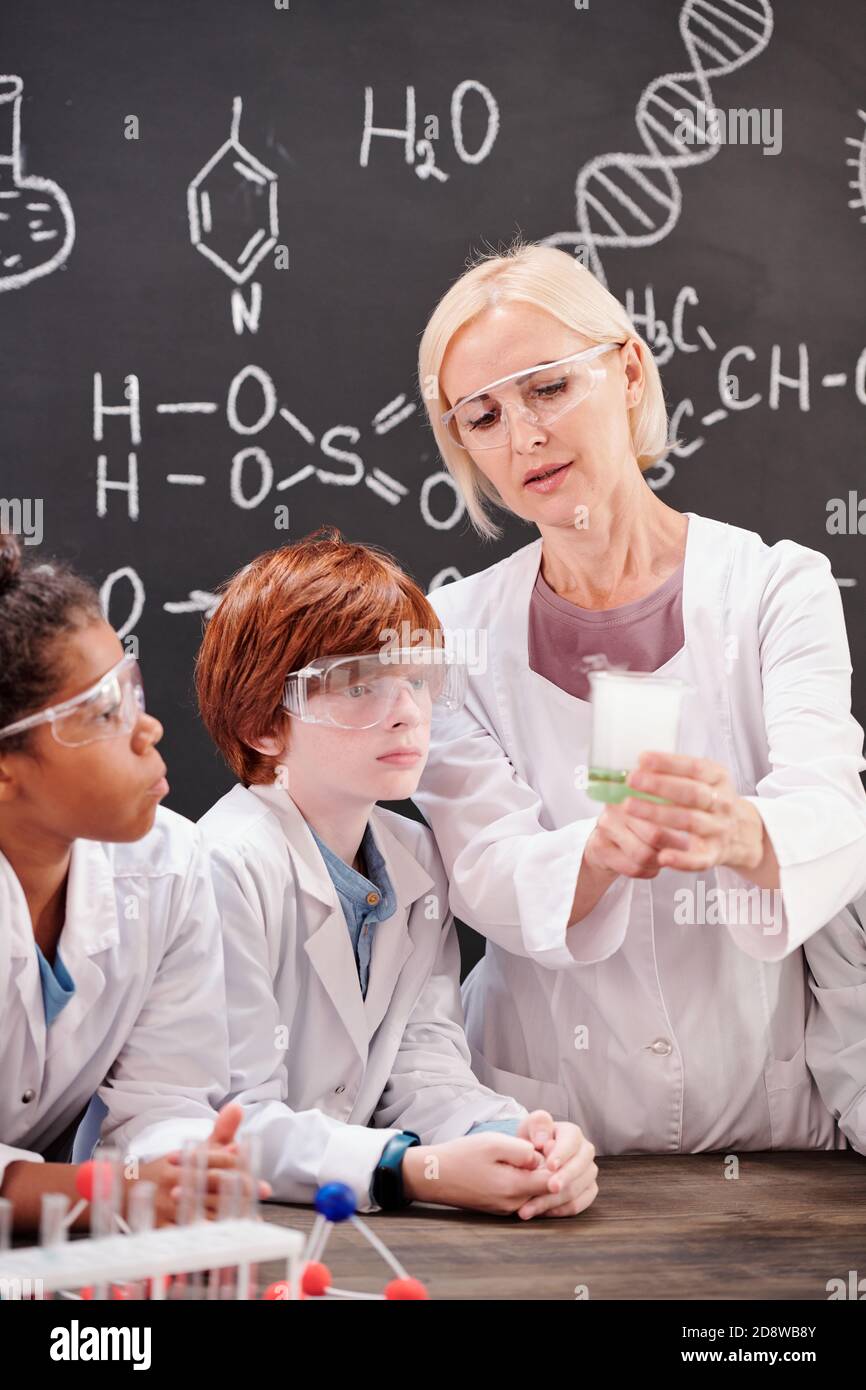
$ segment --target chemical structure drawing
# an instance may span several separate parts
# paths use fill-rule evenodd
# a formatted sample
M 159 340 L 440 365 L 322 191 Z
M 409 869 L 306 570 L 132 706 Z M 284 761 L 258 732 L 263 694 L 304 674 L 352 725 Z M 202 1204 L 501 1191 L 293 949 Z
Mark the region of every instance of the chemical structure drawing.
M 727 76 L 765 50 L 774 29 L 770 0 L 686 0 L 679 15 L 679 31 L 692 66 L 686 71 L 667 73 L 653 80 L 642 92 L 635 113 L 636 127 L 648 153 L 619 152 L 596 156 L 581 168 L 575 186 L 577 231 L 558 232 L 544 238 L 544 244 L 584 250 L 588 267 L 607 285 L 599 247 L 632 248 L 653 245 L 667 236 L 679 221 L 683 194 L 675 171 L 707 162 L 719 153 L 720 145 L 708 136 L 707 114 L 714 102 L 708 79 Z
M 21 154 L 21 112 L 23 80 L 17 75 L 2 75 L 0 79 L 0 292 L 20 288 L 62 266 L 70 253 L 75 240 L 75 222 L 68 196 L 57 183 L 46 178 L 23 174 Z
M 844 142 L 856 150 L 856 157 L 846 159 L 846 165 L 854 170 L 853 177 L 849 180 L 848 187 L 855 190 L 858 196 L 849 200 L 848 207 L 861 211 L 860 222 L 866 224 L 866 127 L 858 140 L 848 136 Z M 859 117 L 866 123 L 866 111 L 858 110 Z
M 191 243 L 237 286 L 245 285 L 259 265 L 277 243 L 279 232 L 278 199 L 278 175 L 250 153 L 238 139 L 243 100 L 237 95 L 233 100 L 230 136 L 192 179 L 187 190 L 187 205 Z M 261 308 L 261 285 L 253 284 L 249 302 L 236 290 L 232 297 L 232 314 L 235 332 L 257 331 Z
M 356 425 L 333 425 L 319 437 L 287 406 L 280 405 L 274 380 L 260 366 L 249 364 L 236 373 L 228 389 L 224 407 L 226 422 L 233 434 L 248 437 L 261 434 L 271 423 L 281 421 L 314 452 L 317 462 L 303 463 L 285 476 L 277 476 L 272 458 L 273 445 L 251 444 L 233 453 L 229 483 L 231 502 L 242 510 L 253 511 L 271 498 L 312 478 L 326 485 L 349 487 L 363 483 L 389 506 L 398 506 L 410 493 L 405 484 L 379 467 L 366 468 L 364 458 L 353 449 L 361 440 L 361 431 Z M 138 449 L 143 440 L 140 379 L 134 372 L 124 376 L 123 405 L 107 405 L 102 372 L 96 371 L 93 378 L 93 440 L 101 444 L 105 438 L 106 422 L 110 417 L 126 417 L 131 449 L 127 455 L 126 476 L 110 474 L 108 453 L 97 455 L 97 516 L 107 517 L 109 495 L 124 494 L 129 519 L 138 520 L 140 513 Z M 449 530 L 461 520 L 465 506 L 449 472 L 439 467 L 425 478 L 420 488 L 419 505 L 423 521 L 434 530 Z M 417 413 L 418 405 L 403 391 L 375 413 L 371 422 L 375 434 L 381 437 Z M 167 416 L 213 416 L 221 410 L 217 400 L 157 402 L 155 414 Z M 204 487 L 209 482 L 206 473 L 171 471 L 165 476 L 169 485 L 188 488 Z M 240 397 L 245 388 L 252 390 L 255 414 L 251 413 L 249 393 L 242 409 Z M 319 456 L 341 467 L 323 467 Z

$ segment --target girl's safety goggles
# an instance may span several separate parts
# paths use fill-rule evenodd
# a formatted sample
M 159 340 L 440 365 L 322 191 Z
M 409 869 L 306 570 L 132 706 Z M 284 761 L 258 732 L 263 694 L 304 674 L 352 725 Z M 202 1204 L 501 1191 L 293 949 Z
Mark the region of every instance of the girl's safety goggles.
M 44 723 L 49 723 L 54 740 L 65 746 L 79 746 L 131 732 L 145 708 L 143 681 L 137 660 L 128 653 L 91 687 L 66 701 L 21 719 L 0 730 L 0 739 L 28 730 Z
M 481 390 L 463 398 L 440 417 L 454 443 L 470 452 L 503 447 L 510 439 L 509 411 L 513 409 L 532 424 L 547 429 L 586 399 L 604 376 L 604 368 L 592 364 L 595 359 L 623 345 L 608 342 L 546 364 L 540 364 L 493 381 Z M 511 383 L 507 396 L 500 389 Z
M 463 704 L 466 688 L 466 666 L 439 646 L 407 648 L 384 648 L 378 653 L 317 658 L 303 668 L 288 675 L 282 705 L 291 715 L 305 722 L 328 724 L 347 729 L 367 729 L 386 720 L 404 690 L 409 692 L 422 714 L 430 714 L 433 704 L 455 711 Z

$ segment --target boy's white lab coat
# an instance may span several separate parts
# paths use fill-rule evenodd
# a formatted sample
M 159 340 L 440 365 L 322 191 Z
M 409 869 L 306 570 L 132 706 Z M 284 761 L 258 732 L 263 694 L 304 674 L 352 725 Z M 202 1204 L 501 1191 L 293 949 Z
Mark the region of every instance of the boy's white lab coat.
M 448 904 L 447 883 L 429 831 L 419 823 L 376 806 L 369 821 L 395 891 L 396 913 L 376 925 L 367 995 L 362 997 L 350 935 L 336 890 L 304 817 L 283 787 L 236 786 L 198 822 L 208 844 L 223 929 L 231 1059 L 231 1097 L 249 1110 L 243 1131 L 262 1134 L 262 1176 L 272 1184 L 276 1200 L 310 1202 L 320 1184 L 339 1180 L 354 1188 L 361 1209 L 373 1209 L 368 1190 L 374 1169 L 389 1136 L 405 1128 L 417 1132 L 425 1144 L 462 1136 L 477 1122 L 524 1115 L 523 1106 L 480 1085 L 470 1069 L 459 991 L 459 947 Z
M 590 744 L 590 706 L 528 668 L 528 607 L 541 559 L 540 538 L 485 571 L 436 590 L 430 597 L 445 628 L 471 647 L 474 632 L 487 639 L 487 668 L 471 674 L 466 708 L 435 716 L 430 756 L 414 799 L 432 827 L 450 879 L 450 903 L 456 915 L 488 938 L 486 954 L 464 983 L 467 1029 L 475 1071 L 485 1083 L 579 1123 L 600 1152 L 845 1147 L 807 1068 L 804 1041 L 808 993 L 802 943 L 825 922 L 845 919 L 848 905 L 866 887 L 866 800 L 861 783 L 863 731 L 850 714 L 850 659 L 839 592 L 825 556 L 787 540 L 768 547 L 756 533 L 689 513 L 683 592 L 684 647 L 659 669 L 694 686 L 685 702 L 678 750 L 724 763 L 738 792 L 755 802 L 782 866 L 778 919 L 773 921 L 773 894 L 726 898 L 719 890 L 749 890 L 749 881 L 727 867 L 692 875 L 665 869 L 653 880 L 619 877 L 585 919 L 566 930 L 583 849 L 602 808 L 583 791 Z
M 42 1154 L 71 1126 L 95 1093 L 108 1109 L 101 1140 L 145 1160 L 179 1148 L 186 1138 L 206 1138 L 228 1086 L 228 1052 L 221 942 L 211 882 L 195 825 L 160 806 L 152 830 L 137 843 L 111 844 L 80 839 L 73 843 L 66 901 L 66 919 L 59 942 L 60 954 L 75 984 L 75 994 L 47 1029 L 30 912 L 21 885 L 8 860 L 0 853 L 0 1180 L 8 1163 L 18 1160 L 42 1161 Z
M 837 1119 L 840 1128 L 857 1151 L 866 1156 L 866 897 L 866 893 L 850 909 L 808 939 L 804 947 L 810 973 L 809 980 L 812 993 L 806 1029 L 806 1059 L 827 1105 Z

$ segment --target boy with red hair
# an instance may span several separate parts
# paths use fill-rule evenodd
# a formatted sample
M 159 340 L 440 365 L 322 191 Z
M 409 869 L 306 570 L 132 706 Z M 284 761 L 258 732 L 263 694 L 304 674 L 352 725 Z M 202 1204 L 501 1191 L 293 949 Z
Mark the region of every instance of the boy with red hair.
M 325 1181 L 350 1184 L 362 1210 L 396 1207 L 414 1199 L 518 1215 L 575 1215 L 597 1196 L 594 1150 L 577 1127 L 482 1087 L 471 1071 L 459 993 L 459 952 L 444 870 L 428 828 L 375 803 L 410 798 L 417 785 L 428 750 L 432 707 L 459 708 L 466 672 L 446 653 L 439 621 L 424 595 L 388 554 L 346 541 L 331 527 L 320 533 L 257 558 L 230 581 L 206 632 L 195 671 L 202 718 L 239 782 L 199 822 L 209 847 L 223 927 L 231 1057 L 231 1096 L 245 1107 L 244 1132 L 262 1136 L 262 1172 L 279 1200 L 309 1202 Z M 393 632 L 412 633 L 407 650 L 387 643 Z

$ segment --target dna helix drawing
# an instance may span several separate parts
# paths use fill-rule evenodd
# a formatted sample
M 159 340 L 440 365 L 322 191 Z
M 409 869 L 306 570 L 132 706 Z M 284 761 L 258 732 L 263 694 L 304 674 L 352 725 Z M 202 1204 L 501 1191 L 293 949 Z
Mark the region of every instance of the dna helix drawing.
M 706 113 L 715 106 L 709 80 L 727 76 L 765 51 L 773 31 L 773 15 L 770 0 L 685 0 L 679 15 L 679 31 L 691 65 L 687 71 L 667 73 L 653 80 L 642 92 L 635 111 L 636 126 L 647 153 L 619 152 L 597 156 L 582 167 L 575 184 L 577 232 L 558 232 L 544 238 L 542 244 L 585 249 L 584 263 L 607 285 L 599 247 L 629 248 L 652 245 L 666 237 L 678 221 L 683 200 L 676 171 L 707 162 L 721 149 Z
M 849 200 L 848 206 L 853 209 L 859 210 L 866 214 L 866 130 L 865 128 L 863 136 L 857 139 L 847 137 L 845 143 L 856 150 L 856 157 L 846 159 L 846 165 L 855 169 L 855 177 L 849 181 L 848 187 L 857 191 L 858 197 Z M 866 110 L 858 110 L 859 117 L 866 123 Z M 860 219 L 861 223 L 866 223 L 866 215 L 862 215 Z

